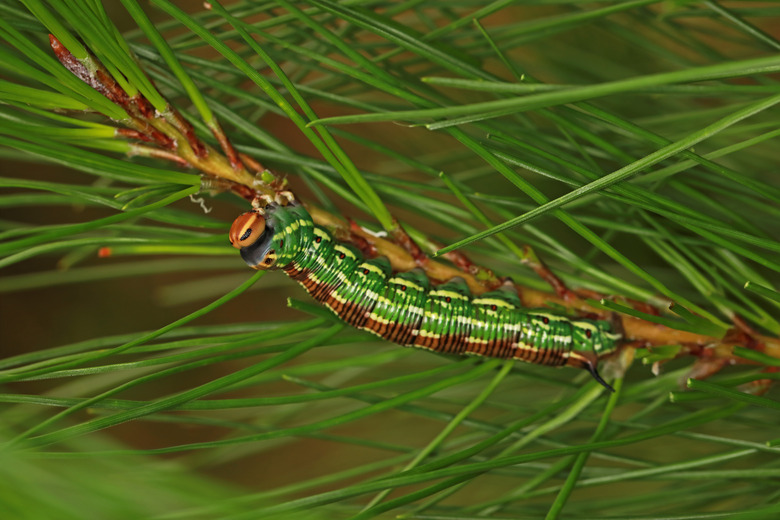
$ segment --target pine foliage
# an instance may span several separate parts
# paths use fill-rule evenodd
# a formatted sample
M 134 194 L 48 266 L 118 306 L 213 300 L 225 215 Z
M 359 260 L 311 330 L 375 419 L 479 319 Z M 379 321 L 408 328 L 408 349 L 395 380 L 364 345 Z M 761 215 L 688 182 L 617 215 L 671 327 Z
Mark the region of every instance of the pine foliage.
M 141 518 L 654 518 L 773 518 L 780 509 L 776 368 L 779 364 L 780 185 L 777 181 L 780 87 L 780 12 L 773 2 L 540 0 L 524 2 L 335 0 L 213 2 L 208 10 L 189 2 L 6 0 L 0 4 L 0 176 L 1 408 L 0 508 L 20 518 Z M 203 142 L 219 151 L 222 131 L 239 151 L 281 176 L 305 201 L 377 231 L 392 231 L 395 216 L 432 256 L 460 247 L 476 262 L 536 292 L 549 289 L 526 264 L 528 244 L 568 286 L 621 297 L 591 300 L 591 306 L 635 315 L 683 333 L 729 338 L 735 322 L 756 333 L 720 359 L 717 348 L 688 352 L 675 342 L 630 350 L 636 359 L 612 395 L 576 371 L 472 359 L 450 359 L 394 346 L 340 323 L 279 273 L 250 273 L 225 238 L 231 221 L 247 204 L 229 193 L 211 194 L 200 173 L 229 172 L 226 159 L 183 169 L 174 153 L 163 153 L 126 131 L 127 112 L 59 63 L 52 44 L 84 63 L 102 63 L 128 97 L 143 96 L 162 121 L 170 101 Z M 713 358 L 739 362 L 704 380 Z M 631 308 L 627 301 L 643 301 L 663 311 L 659 316 Z

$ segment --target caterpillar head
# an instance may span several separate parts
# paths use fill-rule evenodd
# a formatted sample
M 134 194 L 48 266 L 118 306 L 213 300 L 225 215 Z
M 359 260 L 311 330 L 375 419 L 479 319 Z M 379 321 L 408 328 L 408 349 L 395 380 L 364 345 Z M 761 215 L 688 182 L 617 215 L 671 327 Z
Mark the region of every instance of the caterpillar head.
M 621 335 L 612 332 L 611 324 L 607 321 L 600 320 L 598 321 L 573 321 L 573 350 L 584 351 L 589 351 L 601 356 L 613 352 L 616 348 Z
M 277 257 L 273 245 L 274 232 L 272 222 L 267 220 L 260 210 L 254 210 L 241 215 L 233 222 L 229 234 L 229 238 L 232 245 L 240 250 L 242 258 L 251 267 L 257 269 L 268 269 L 274 266 Z

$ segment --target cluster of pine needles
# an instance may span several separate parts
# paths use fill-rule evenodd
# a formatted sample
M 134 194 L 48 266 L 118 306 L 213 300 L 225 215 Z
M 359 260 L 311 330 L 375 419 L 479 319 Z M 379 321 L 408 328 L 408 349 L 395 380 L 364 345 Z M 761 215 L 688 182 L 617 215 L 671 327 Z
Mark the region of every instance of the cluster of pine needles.
M 8 518 L 290 518 L 571 519 L 772 518 L 779 513 L 780 431 L 776 418 L 780 335 L 780 186 L 777 182 L 780 87 L 780 8 L 772 2 L 558 0 L 514 1 L 253 0 L 197 5 L 186 1 L 10 0 L 0 3 L 0 267 L 0 443 L 0 508 Z M 541 257 L 566 286 L 590 295 L 590 308 L 631 317 L 669 332 L 663 341 L 634 342 L 632 366 L 612 373 L 616 392 L 609 394 L 585 373 L 494 360 L 445 358 L 389 344 L 337 321 L 279 273 L 250 273 L 226 239 L 230 221 L 248 206 L 238 194 L 259 179 L 273 190 L 289 189 L 328 215 L 345 215 L 369 229 L 393 232 L 396 217 L 431 256 L 465 250 L 473 261 L 533 292 L 551 291 L 528 265 L 528 250 Z M 676 333 L 723 339 L 691 348 Z

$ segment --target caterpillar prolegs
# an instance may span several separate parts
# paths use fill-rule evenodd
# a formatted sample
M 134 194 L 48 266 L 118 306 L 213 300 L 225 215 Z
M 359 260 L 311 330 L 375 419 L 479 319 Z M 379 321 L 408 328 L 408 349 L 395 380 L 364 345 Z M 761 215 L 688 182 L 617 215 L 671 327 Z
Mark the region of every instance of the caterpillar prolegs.
M 388 258 L 365 259 L 353 246 L 337 242 L 327 230 L 314 224 L 311 217 L 302 205 L 294 202 L 285 206 L 274 204 L 243 214 L 236 219 L 230 230 L 230 240 L 250 267 L 257 269 L 280 269 L 299 282 L 315 298 L 348 323 L 399 344 L 443 353 L 519 359 L 527 362 L 553 366 L 567 365 L 586 369 L 606 388 L 613 390 L 599 375 L 596 367 L 599 357 L 615 351 L 620 335 L 612 332 L 609 322 L 600 320 L 572 319 L 541 310 L 524 308 L 514 287 L 506 285 L 495 291 L 472 297 L 465 282 L 458 277 L 434 286 L 421 270 L 393 274 Z

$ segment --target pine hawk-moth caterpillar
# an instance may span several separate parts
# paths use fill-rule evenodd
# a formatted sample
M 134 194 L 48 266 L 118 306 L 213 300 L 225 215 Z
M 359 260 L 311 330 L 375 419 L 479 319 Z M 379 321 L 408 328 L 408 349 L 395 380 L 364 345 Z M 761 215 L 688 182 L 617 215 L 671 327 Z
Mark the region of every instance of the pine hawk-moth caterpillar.
M 400 345 L 425 349 L 441 353 L 513 359 L 550 366 L 572 366 L 585 369 L 602 385 L 612 390 L 596 371 L 599 358 L 615 351 L 621 334 L 613 333 L 609 321 L 570 318 L 540 309 L 524 309 L 514 285 L 506 284 L 497 290 L 473 297 L 465 282 L 457 277 L 435 286 L 421 269 L 394 274 L 386 257 L 365 259 L 356 248 L 338 241 L 324 228 L 316 225 L 304 207 L 295 201 L 287 205 L 273 203 L 240 215 L 231 226 L 230 241 L 251 268 L 281 270 L 298 282 L 315 298 L 352 326 L 368 331 Z

